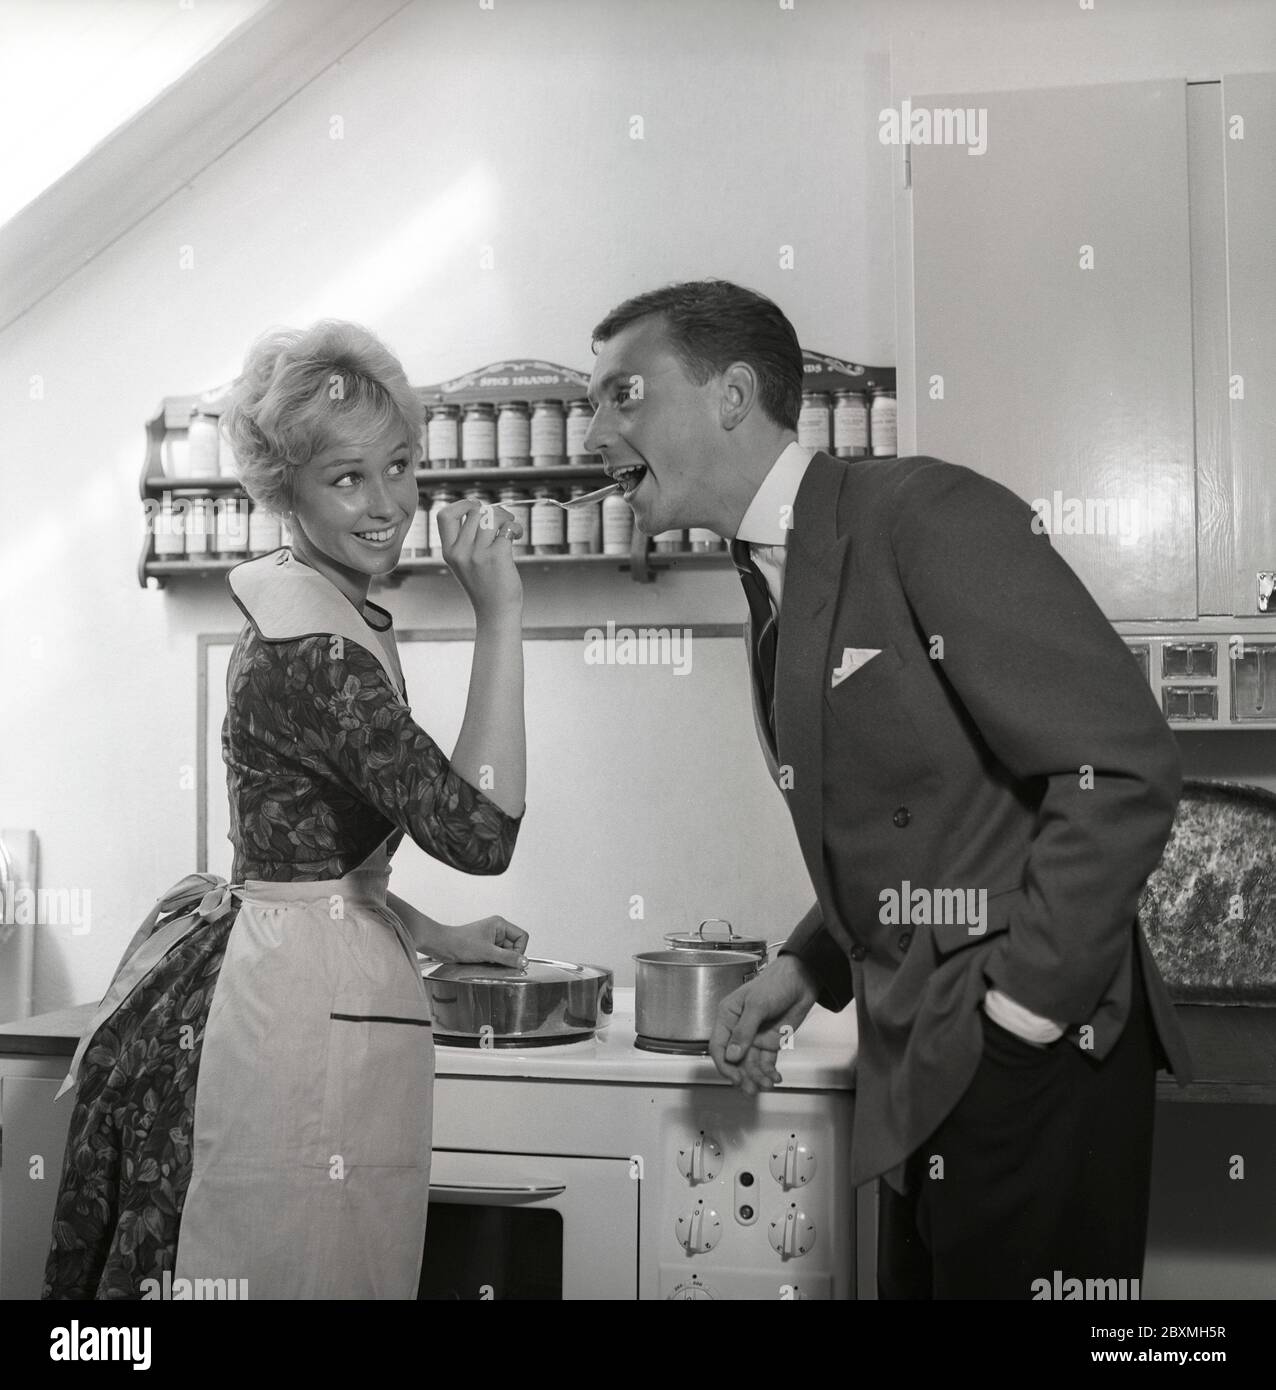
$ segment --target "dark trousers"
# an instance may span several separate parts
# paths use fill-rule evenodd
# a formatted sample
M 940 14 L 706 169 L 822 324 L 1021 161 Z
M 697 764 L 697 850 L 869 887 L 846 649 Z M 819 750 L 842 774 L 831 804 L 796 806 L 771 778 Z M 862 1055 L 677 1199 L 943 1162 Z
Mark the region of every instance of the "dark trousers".
M 1023 1041 L 981 1014 L 985 1049 L 974 1079 L 952 1113 L 906 1162 L 907 1196 L 879 1182 L 878 1292 L 880 1298 L 1032 1298 L 1034 1279 L 1091 1279 L 1141 1279 L 1146 1239 L 1156 1068 L 1165 1063 L 1149 1012 L 1136 947 L 1130 1016 L 1119 1040 L 1101 1063 L 1065 1038 L 1043 1049 Z

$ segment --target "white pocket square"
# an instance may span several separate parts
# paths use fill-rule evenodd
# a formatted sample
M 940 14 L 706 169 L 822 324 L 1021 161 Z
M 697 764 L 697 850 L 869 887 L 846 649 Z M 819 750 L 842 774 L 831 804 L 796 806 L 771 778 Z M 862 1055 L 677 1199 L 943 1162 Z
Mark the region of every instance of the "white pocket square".
M 835 688 L 848 677 L 860 669 L 881 652 L 881 649 L 859 649 L 850 647 L 843 649 L 840 665 L 832 671 L 831 686 Z

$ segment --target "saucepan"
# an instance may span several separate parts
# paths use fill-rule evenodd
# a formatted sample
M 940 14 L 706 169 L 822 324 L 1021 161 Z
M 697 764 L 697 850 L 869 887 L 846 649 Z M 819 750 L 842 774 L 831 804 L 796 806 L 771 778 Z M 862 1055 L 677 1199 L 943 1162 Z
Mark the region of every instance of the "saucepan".
M 762 964 L 755 953 L 721 949 L 699 950 L 675 948 L 636 954 L 635 1005 L 636 1046 L 649 1051 L 697 1054 L 706 1054 L 719 1007 L 726 996 L 758 974 Z
M 613 1005 L 613 971 L 602 967 L 529 957 L 524 968 L 487 963 L 446 962 L 423 976 L 433 1015 L 435 1040 L 452 1045 L 505 1048 L 555 1045 L 589 1039 L 609 1021 Z

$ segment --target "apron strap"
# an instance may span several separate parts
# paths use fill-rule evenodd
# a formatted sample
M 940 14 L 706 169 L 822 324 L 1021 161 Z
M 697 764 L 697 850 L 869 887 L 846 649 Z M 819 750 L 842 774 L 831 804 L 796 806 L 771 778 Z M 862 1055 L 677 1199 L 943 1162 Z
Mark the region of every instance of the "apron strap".
M 69 1071 L 54 1099 L 58 1099 L 74 1085 L 82 1059 L 97 1032 L 126 1000 L 135 987 L 164 956 L 202 923 L 219 921 L 230 911 L 237 909 L 233 891 L 243 885 L 228 885 L 225 879 L 206 873 L 189 874 L 162 894 L 127 946 L 111 982 L 73 1056 Z M 160 916 L 174 914 L 162 927 L 157 927 Z

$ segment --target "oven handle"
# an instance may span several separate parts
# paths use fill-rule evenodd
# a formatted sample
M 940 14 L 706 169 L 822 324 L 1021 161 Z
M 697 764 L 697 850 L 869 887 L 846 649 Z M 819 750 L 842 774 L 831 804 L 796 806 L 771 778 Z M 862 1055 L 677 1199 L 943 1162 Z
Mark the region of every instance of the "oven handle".
M 530 1181 L 521 1183 L 500 1184 L 480 1183 L 450 1183 L 430 1184 L 429 1200 L 452 1204 L 497 1205 L 514 1205 L 537 1202 L 561 1195 L 566 1191 L 566 1184 Z

